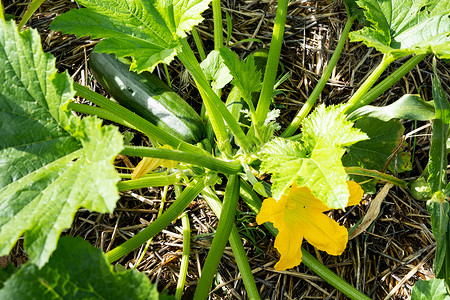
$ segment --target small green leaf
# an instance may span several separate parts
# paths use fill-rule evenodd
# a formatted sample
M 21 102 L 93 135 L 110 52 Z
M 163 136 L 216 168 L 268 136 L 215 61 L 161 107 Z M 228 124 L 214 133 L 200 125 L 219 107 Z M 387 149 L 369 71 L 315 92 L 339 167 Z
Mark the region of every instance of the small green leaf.
M 208 54 L 205 60 L 201 62 L 200 66 L 204 72 L 207 80 L 211 80 L 211 86 L 215 89 L 221 89 L 233 79 L 233 76 L 231 76 L 230 72 L 223 62 L 223 60 L 218 51 L 214 50 Z
M 86 8 L 72 10 L 56 18 L 51 27 L 52 29 L 81 36 L 89 36 L 103 39 L 96 47 L 97 52 L 115 53 L 117 57 L 125 57 L 129 56 L 134 59 L 130 69 L 139 73 L 146 70 L 152 71 L 158 63 L 170 63 L 181 50 L 180 38 L 186 38 L 186 32 L 190 31 L 192 27 L 198 24 L 203 20 L 201 13 L 208 8 L 209 0 L 182 0 L 178 1 L 156 0 L 143 1 L 137 0 L 117 0 L 113 1 L 91 0 L 79 0 L 78 3 Z
M 351 113 L 348 117 L 352 121 L 364 116 L 378 119 L 386 122 L 395 118 L 402 119 L 425 121 L 434 119 L 435 115 L 435 111 L 432 105 L 427 103 L 418 95 L 406 94 L 392 104 L 383 107 L 379 107 L 367 105 L 360 108 Z
M 252 98 L 251 93 L 260 91 L 262 86 L 261 77 L 261 71 L 257 70 L 257 68 L 254 62 L 254 57 L 250 56 L 245 60 L 240 60 L 236 53 L 227 48 L 220 48 L 220 54 L 234 79 L 233 78 L 232 84 L 238 87 L 240 91 L 242 96 L 248 104 Z
M 449 16 L 450 12 L 450 2 L 447 0 L 421 0 L 417 1 L 409 0 L 361 0 L 357 2 L 359 6 L 365 10 L 364 14 L 367 22 L 367 27 L 355 32 L 351 32 L 349 36 L 352 41 L 362 41 L 369 47 L 375 47 L 379 52 L 399 58 L 411 54 L 420 54 L 433 53 L 440 58 L 450 58 L 450 20 Z
M 156 285 L 151 284 L 145 274 L 132 270 L 114 272 L 112 266 L 108 264 L 102 251 L 79 238 L 63 237 L 60 241 L 57 249 L 48 262 L 40 269 L 35 265 L 28 263 L 6 281 L 4 287 L 0 292 L 0 299 L 121 299 L 174 299 L 166 295 L 159 295 Z
M 63 109 L 74 93 L 71 81 L 67 73 L 58 73 L 54 65 L 56 59 L 42 51 L 39 34 L 34 30 L 27 30 L 19 33 L 15 23 L 0 21 L 0 64 L 2 68 L 0 75 L 0 94 L 0 154 L 2 161 L 0 165 L 0 255 L 6 255 L 23 234 L 25 239 L 25 249 L 32 262 L 40 267 L 44 265 L 55 248 L 62 230 L 69 227 L 78 208 L 83 207 L 93 211 L 112 212 L 119 197 L 116 184 L 120 179 L 112 164 L 113 158 L 123 149 L 123 139 L 117 128 L 112 126 L 101 126 L 101 120 L 90 117 L 79 119 Z
M 268 173 L 272 174 L 272 194 L 275 199 L 279 199 L 286 190 L 293 182 L 297 173 L 300 169 L 306 156 L 306 152 L 301 143 L 280 138 L 275 138 L 264 145 L 262 152 L 262 162 L 260 167 L 262 172 Z
M 279 138 L 275 138 L 264 146 L 262 153 L 262 159 L 261 170 L 267 173 L 271 173 L 273 182 L 272 193 L 274 198 L 278 199 L 295 180 L 299 186 L 307 186 L 317 198 L 330 208 L 343 208 L 347 205 L 349 194 L 347 183 L 347 174 L 342 164 L 341 159 L 344 152 L 344 147 L 365 139 L 367 135 L 353 127 L 353 123 L 346 120 L 340 107 L 326 107 L 321 105 L 312 114 L 305 119 L 302 125 L 303 130 L 302 143 Z
M 302 122 L 303 138 L 309 151 L 330 147 L 336 147 L 340 148 L 348 146 L 360 141 L 368 139 L 368 137 L 365 133 L 358 129 L 353 127 L 354 123 L 350 121 L 346 120 L 346 116 L 342 112 L 342 106 L 330 106 L 320 105 Z
M 433 278 L 433 279 L 427 281 L 423 280 L 418 280 L 414 285 L 411 294 L 411 300 L 450 300 L 450 295 L 447 293 L 444 280 L 440 279 Z
M 431 189 L 433 193 L 444 190 L 447 183 L 447 149 L 446 144 L 448 139 L 448 135 L 450 120 L 450 104 L 442 87 L 434 65 L 434 73 L 432 90 L 436 113 L 435 118 L 433 121 L 433 131 L 430 149 L 428 169 L 430 175 L 428 179 Z

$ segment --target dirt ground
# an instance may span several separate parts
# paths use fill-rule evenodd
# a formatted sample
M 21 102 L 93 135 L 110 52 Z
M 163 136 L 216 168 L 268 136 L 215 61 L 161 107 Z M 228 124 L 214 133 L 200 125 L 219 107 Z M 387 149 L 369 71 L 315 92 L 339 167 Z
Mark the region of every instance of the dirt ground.
M 425 208 L 425 203 L 415 200 L 401 188 L 387 188 L 374 223 L 365 231 L 349 241 L 346 251 L 340 256 L 330 256 L 305 242 L 303 246 L 320 261 L 358 289 L 374 299 L 408 299 L 413 285 L 419 279 L 433 278 L 432 265 L 434 256 L 435 242 L 431 232 L 430 217 Z M 283 93 L 275 97 L 275 103 L 282 112 L 280 122 L 283 128 L 289 123 L 312 91 L 332 54 L 346 21 L 346 12 L 342 1 L 299 0 L 290 2 L 281 59 L 282 71 L 291 75 L 281 86 Z M 242 202 L 239 206 L 237 222 L 262 299 L 347 299 L 343 295 L 303 265 L 287 271 L 279 272 L 272 269 L 279 256 L 273 246 L 274 239 L 260 226 L 256 225 L 253 214 Z M 134 235 L 156 218 L 163 189 L 149 188 L 123 193 L 114 213 L 107 215 L 80 210 L 68 234 L 82 237 L 106 252 Z M 93 90 L 102 92 L 87 68 L 89 54 L 96 42 L 87 38 L 77 38 L 50 31 L 49 26 L 54 17 L 72 8 L 77 8 L 77 4 L 68 0 L 47 0 L 29 22 L 29 26 L 36 28 L 41 33 L 44 50 L 56 56 L 58 70 L 66 70 L 79 83 L 90 86 Z M 181 221 L 177 221 L 154 238 L 141 263 L 135 266 L 143 247 L 118 261 L 127 268 L 133 267 L 147 274 L 151 281 L 158 284 L 159 289 L 174 293 L 176 285 L 182 248 Z M 276 8 L 276 1 L 222 0 L 223 12 L 229 14 L 233 22 L 231 43 L 255 37 L 262 42 L 245 42 L 231 47 L 243 57 L 255 49 L 269 46 Z M 345 102 L 381 59 L 381 54 L 360 44 L 347 41 L 340 60 L 317 103 L 334 104 Z M 185 294 L 185 299 L 190 299 L 197 283 L 199 272 L 211 243 L 217 219 L 202 199 L 198 199 L 188 207 L 192 231 L 191 256 Z M 431 128 L 429 123 L 404 121 L 406 150 L 413 153 L 412 171 L 394 175 L 404 180 L 415 180 L 427 164 Z M 418 93 L 426 100 L 431 100 L 431 58 L 425 60 L 376 101 L 376 105 L 383 105 L 396 100 L 405 93 Z M 218 269 L 215 289 L 211 294 L 211 299 L 246 299 L 246 293 L 230 247 L 226 249 Z M 173 61 L 169 70 L 174 89 L 196 108 L 200 108 L 200 99 L 179 61 Z M 375 195 L 366 195 L 363 203 L 347 211 L 333 211 L 328 214 L 349 229 L 365 215 Z M 198 27 L 205 49 L 212 50 L 212 11 L 204 12 L 205 21 Z M 2 0 L 7 12 L 21 17 L 30 1 L 18 0 Z M 19 243 L 10 255 L 16 266 L 27 260 Z M 438 68 L 444 88 L 448 91 L 449 78 L 447 65 L 440 61 Z M 130 166 L 137 162 L 120 156 L 116 164 Z M 134 144 L 148 144 L 147 138 L 137 134 L 133 140 Z M 403 63 L 398 60 L 383 74 L 382 79 Z M 167 206 L 174 200 L 174 191 L 169 187 Z M 377 195 L 385 185 L 381 182 L 377 187 Z M 353 29 L 360 26 L 355 23 Z

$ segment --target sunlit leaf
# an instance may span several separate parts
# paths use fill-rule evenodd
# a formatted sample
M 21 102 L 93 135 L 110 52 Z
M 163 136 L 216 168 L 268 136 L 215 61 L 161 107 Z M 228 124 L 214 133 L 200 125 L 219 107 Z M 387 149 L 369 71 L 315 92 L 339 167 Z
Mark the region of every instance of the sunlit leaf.
M 67 73 L 58 73 L 54 65 L 55 59 L 42 51 L 39 34 L 34 30 L 29 30 L 19 33 L 14 23 L 0 21 L 0 82 L 5 83 L 0 86 L 0 164 L 0 255 L 7 255 L 20 236 L 24 235 L 25 249 L 31 262 L 39 266 L 44 265 L 55 248 L 59 236 L 63 229 L 70 227 L 75 212 L 81 207 L 100 212 L 112 212 L 119 197 L 116 184 L 120 179 L 111 162 L 123 147 L 122 137 L 115 126 L 101 126 L 101 120 L 90 117 L 80 119 L 63 110 L 64 106 L 74 93 L 71 81 Z
M 141 1 L 137 0 L 116 0 L 112 1 L 98 0 L 80 0 L 76 2 L 85 7 L 85 8 L 70 11 L 56 18 L 51 27 L 52 29 L 81 36 L 89 36 L 103 39 L 96 47 L 97 52 L 115 53 L 119 57 L 129 56 L 133 58 L 131 69 L 140 73 L 145 70 L 152 71 L 158 63 L 170 63 L 181 49 L 180 39 L 186 37 L 186 32 L 190 31 L 192 27 L 200 23 L 203 19 L 201 13 L 208 8 L 209 0 L 176 0 L 172 1 L 160 0 Z
M 221 89 L 233 79 L 233 76 L 231 76 L 230 72 L 223 62 L 223 60 L 218 51 L 212 50 L 208 55 L 204 61 L 202 61 L 200 65 L 205 74 L 207 80 L 211 80 L 211 86 L 216 89 Z
M 433 105 L 427 103 L 418 95 L 406 94 L 392 104 L 381 107 L 366 105 L 352 112 L 348 117 L 351 120 L 359 118 L 364 116 L 378 119 L 386 122 L 394 118 L 399 119 L 426 121 L 434 119 L 435 115 L 435 110 Z
M 346 183 L 347 174 L 341 160 L 345 147 L 367 138 L 366 134 L 353 127 L 353 123 L 346 120 L 339 107 L 331 107 L 319 106 L 309 117 L 305 119 L 302 125 L 303 130 L 302 143 L 293 141 L 276 138 L 265 145 L 262 151 L 261 166 L 262 171 L 272 174 L 272 194 L 275 199 L 279 199 L 286 190 L 294 181 L 299 186 L 307 186 L 317 198 L 330 208 L 345 208 L 349 195 Z
M 367 26 L 360 30 L 355 32 L 351 32 L 349 36 L 352 41 L 361 41 L 370 47 L 374 47 L 381 52 L 398 58 L 411 54 L 421 54 L 432 53 L 441 58 L 450 58 L 450 17 L 450 1 L 446 0 L 368 0 L 358 0 L 358 5 L 364 9 Z

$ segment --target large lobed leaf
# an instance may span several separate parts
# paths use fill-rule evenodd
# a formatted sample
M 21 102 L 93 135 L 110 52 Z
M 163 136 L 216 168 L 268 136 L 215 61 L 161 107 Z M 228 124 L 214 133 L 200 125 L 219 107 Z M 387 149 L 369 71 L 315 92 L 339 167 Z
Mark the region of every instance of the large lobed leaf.
M 262 154 L 261 170 L 267 173 L 271 173 L 273 182 L 272 189 L 272 196 L 278 200 L 295 181 L 298 187 L 307 186 L 317 198 L 330 208 L 346 208 L 350 193 L 347 184 L 347 175 L 341 161 L 345 147 L 362 140 L 367 139 L 367 135 L 353 127 L 353 123 L 346 120 L 339 106 L 326 107 L 321 105 L 305 119 L 302 125 L 303 130 L 302 143 L 276 138 L 265 145 Z
M 450 300 L 450 296 L 447 292 L 444 279 L 440 279 L 434 278 L 427 281 L 424 280 L 420 280 L 415 283 L 411 292 L 411 300 Z
M 26 264 L 6 281 L 4 287 L 0 292 L 0 299 L 130 299 L 175 299 L 166 295 L 160 295 L 157 290 L 156 285 L 152 285 L 145 274 L 140 273 L 135 270 L 125 270 L 118 272 L 113 271 L 101 250 L 96 248 L 79 238 L 62 237 L 56 250 L 47 264 L 41 269 L 32 264 Z
M 392 119 L 386 122 L 377 118 L 367 117 L 363 117 L 356 122 L 355 126 L 366 133 L 371 139 L 358 142 L 347 148 L 347 152 L 342 159 L 344 166 L 349 167 L 356 166 L 371 170 L 384 171 L 383 168 L 393 154 L 397 147 L 401 147 L 402 139 L 404 128 L 401 122 L 396 119 Z M 392 174 L 400 173 L 411 169 L 410 154 L 400 150 L 397 154 L 396 158 L 391 160 L 387 168 Z M 370 178 L 357 175 L 350 175 L 351 179 L 361 184 L 366 192 L 371 193 L 375 193 L 375 182 L 369 180 Z
M 129 56 L 133 58 L 131 69 L 140 73 L 146 70 L 152 71 L 157 64 L 162 62 L 168 64 L 181 50 L 180 38 L 184 38 L 189 30 L 203 20 L 201 13 L 207 9 L 210 0 L 145 0 L 79 0 L 78 3 L 86 7 L 78 10 L 72 10 L 58 17 L 51 25 L 52 29 L 81 36 L 89 35 L 93 38 L 104 38 L 96 47 L 97 52 L 115 53 L 119 57 Z
M 413 53 L 418 54 L 432 53 L 441 58 L 450 58 L 450 39 L 449 35 L 450 31 L 450 1 L 446 0 L 362 0 L 357 1 L 358 5 L 364 9 L 368 26 L 358 31 L 349 33 L 352 41 L 363 41 L 368 47 L 374 47 L 380 52 L 398 57 L 402 57 Z
M 71 225 L 75 213 L 81 206 L 101 212 L 110 212 L 114 209 L 118 196 L 116 184 L 120 179 L 111 162 L 123 146 L 122 137 L 116 128 L 111 126 L 101 126 L 101 121 L 94 118 L 80 118 L 72 116 L 62 109 L 74 94 L 71 81 L 67 73 L 58 74 L 54 64 L 54 58 L 42 51 L 39 34 L 32 29 L 19 33 L 14 23 L 0 21 L 0 82 L 4 83 L 0 87 L 0 255 L 7 255 L 21 234 L 25 235 L 25 247 L 31 262 L 40 266 L 44 265 L 55 248 L 60 232 Z

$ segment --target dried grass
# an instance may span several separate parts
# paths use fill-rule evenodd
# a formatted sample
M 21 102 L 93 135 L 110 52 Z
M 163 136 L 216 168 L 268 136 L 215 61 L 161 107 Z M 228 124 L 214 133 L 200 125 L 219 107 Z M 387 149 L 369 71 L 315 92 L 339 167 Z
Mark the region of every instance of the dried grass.
M 401 188 L 391 188 L 380 205 L 380 211 L 372 225 L 360 235 L 351 239 L 345 252 L 340 257 L 330 256 L 305 243 L 304 247 L 337 274 L 374 299 L 407 299 L 416 280 L 433 278 L 432 266 L 435 243 L 430 228 L 430 218 L 423 203 L 415 200 Z M 342 1 L 315 1 L 302 0 L 290 2 L 281 61 L 285 71 L 292 75 L 281 87 L 285 93 L 276 97 L 275 102 L 283 106 L 281 122 L 285 127 L 310 94 L 332 54 L 345 23 L 346 14 Z M 238 223 L 238 228 L 251 230 L 255 243 L 248 239 L 244 243 L 262 299 L 346 299 L 343 295 L 302 265 L 289 271 L 279 272 L 272 269 L 277 257 L 272 238 L 253 223 Z M 107 215 L 79 210 L 69 234 L 83 237 L 104 252 L 130 238 L 155 219 L 161 202 L 161 189 L 148 188 L 123 194 L 114 213 Z M 77 5 L 67 0 L 45 1 L 28 25 L 37 28 L 42 36 L 44 50 L 56 56 L 58 69 L 67 71 L 75 80 L 97 91 L 102 91 L 90 75 L 86 62 L 95 42 L 87 38 L 79 39 L 50 31 L 47 27 L 55 16 Z M 146 273 L 152 282 L 156 282 L 161 290 L 166 289 L 173 294 L 176 286 L 182 247 L 181 223 L 177 221 L 154 238 L 142 262 L 134 266 L 143 246 L 120 260 L 120 264 Z M 233 23 L 231 42 L 235 43 L 247 38 L 257 38 L 265 44 L 253 42 L 237 44 L 231 47 L 242 57 L 257 48 L 269 46 L 277 2 L 263 0 L 259 1 L 225 0 L 222 11 L 230 13 Z M 379 62 L 382 55 L 364 45 L 347 42 L 339 61 L 319 100 L 320 103 L 334 104 L 344 102 Z M 193 239 L 185 295 L 185 299 L 192 298 L 201 268 L 211 243 L 217 219 L 202 199 L 198 199 L 188 207 Z M 424 61 L 375 102 L 380 105 L 389 103 L 406 93 L 419 93 L 426 100 L 431 100 L 430 59 Z M 217 287 L 211 293 L 211 299 L 247 299 L 231 249 L 227 248 L 218 269 Z M 420 128 L 406 139 L 408 150 L 415 149 L 413 171 L 398 176 L 406 180 L 414 180 L 427 164 L 430 128 L 426 122 L 405 122 L 405 135 Z M 186 79 L 180 63 L 173 61 L 170 72 L 175 90 L 195 106 L 199 107 L 199 96 Z M 330 214 L 335 220 L 349 228 L 363 218 L 375 196 L 368 195 L 363 203 L 346 212 L 333 210 Z M 205 20 L 198 28 L 206 49 L 211 50 L 212 12 L 205 12 Z M 28 1 L 14 0 L 2 0 L 9 13 L 22 16 Z M 18 265 L 26 260 L 20 241 L 9 257 Z M 445 89 L 449 90 L 449 72 L 445 64 L 440 63 L 439 72 Z M 132 167 L 135 162 L 121 156 L 117 160 L 118 165 Z M 133 141 L 138 144 L 148 143 L 143 136 L 138 135 Z M 167 207 L 174 198 L 173 191 L 169 190 Z M 241 210 L 247 212 L 247 208 L 242 205 Z M 392 65 L 397 68 L 401 61 Z

